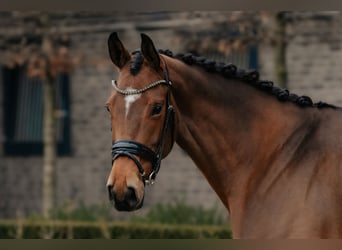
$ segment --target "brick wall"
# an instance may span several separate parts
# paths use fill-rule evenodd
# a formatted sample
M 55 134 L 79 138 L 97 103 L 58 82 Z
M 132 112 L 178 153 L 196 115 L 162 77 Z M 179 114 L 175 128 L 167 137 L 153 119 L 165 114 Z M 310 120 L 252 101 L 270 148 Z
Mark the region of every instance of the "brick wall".
M 81 61 L 72 74 L 71 87 L 72 155 L 58 158 L 57 167 L 57 196 L 58 206 L 70 201 L 76 204 L 81 201 L 87 204 L 100 204 L 107 203 L 107 191 L 105 185 L 110 169 L 110 124 L 104 105 L 111 90 L 111 80 L 116 78 L 116 72 L 107 55 L 107 40 L 109 31 L 77 32 L 71 34 L 71 40 L 78 54 L 82 56 Z M 292 92 L 310 95 L 316 100 L 321 100 L 342 105 L 341 69 L 339 69 L 342 62 L 342 49 L 336 45 L 341 45 L 341 18 L 337 17 L 334 29 L 331 34 L 334 46 L 329 42 L 329 38 L 323 41 L 317 39 L 321 36 L 320 31 L 332 28 L 313 21 L 302 22 L 297 28 L 296 34 L 289 44 L 287 54 L 289 77 L 289 87 Z M 171 202 L 175 200 L 182 200 L 194 205 L 200 205 L 206 207 L 216 206 L 224 212 L 224 208 L 200 172 L 184 152 L 179 147 L 175 146 L 171 154 L 162 162 L 162 166 L 155 185 L 151 187 L 147 187 L 145 205 L 143 209 L 134 213 L 138 214 L 144 213 L 153 205 L 160 202 Z M 18 212 L 26 214 L 41 211 L 41 179 L 42 159 L 38 157 L 5 157 L 0 144 L 0 217 L 14 217 Z M 153 29 L 136 31 L 133 22 L 123 22 L 121 26 L 120 37 L 130 51 L 140 46 L 139 32 L 144 31 L 152 37 L 156 46 L 164 49 L 169 48 L 176 52 L 182 50 L 182 46 L 173 29 Z M 260 44 L 258 49 L 259 67 L 261 74 L 261 78 L 275 81 L 273 48 L 265 44 Z M 131 215 L 124 213 L 120 213 L 113 210 L 113 218 L 123 218 Z M 0 123 L 2 118 L 2 103 L 0 98 Z M 323 26 L 318 29 L 312 22 Z
M 342 27 L 342 20 L 340 15 L 332 23 L 324 21 L 318 21 L 314 24 L 309 21 L 305 21 L 301 22 L 296 26 L 294 31 L 296 34 L 289 44 L 287 52 L 287 59 L 289 74 L 289 88 L 294 92 L 300 94 L 304 94 L 312 97 L 314 101 L 324 101 L 342 106 L 342 73 L 341 69 L 342 57 L 341 37 Z

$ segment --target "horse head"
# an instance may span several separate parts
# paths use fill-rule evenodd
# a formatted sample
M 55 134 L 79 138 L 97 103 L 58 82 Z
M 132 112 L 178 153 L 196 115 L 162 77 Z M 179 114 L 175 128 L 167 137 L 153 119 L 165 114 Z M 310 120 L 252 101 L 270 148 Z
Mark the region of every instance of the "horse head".
M 112 167 L 108 178 L 107 185 L 110 199 L 119 211 L 132 211 L 138 209 L 143 205 L 145 185 L 153 184 L 160 167 L 161 160 L 171 151 L 174 141 L 174 110 L 172 104 L 171 82 L 170 82 L 166 63 L 157 51 L 151 39 L 142 33 L 141 49 L 130 53 L 126 49 L 118 37 L 117 33 L 113 33 L 109 36 L 108 45 L 110 58 L 119 71 L 118 81 L 112 81 L 113 91 L 106 104 L 107 109 L 110 115 L 112 135 Z

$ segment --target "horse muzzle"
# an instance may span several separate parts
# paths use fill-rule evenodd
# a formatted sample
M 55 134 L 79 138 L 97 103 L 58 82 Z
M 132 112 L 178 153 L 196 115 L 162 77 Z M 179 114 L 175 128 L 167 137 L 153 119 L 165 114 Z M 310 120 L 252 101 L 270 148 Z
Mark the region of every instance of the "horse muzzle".
M 117 210 L 120 211 L 133 211 L 139 209 L 143 206 L 144 196 L 140 200 L 138 197 L 135 189 L 131 187 L 127 187 L 127 188 L 124 194 L 119 196 L 114 192 L 113 186 L 109 185 L 110 186 L 107 186 L 108 190 L 109 198 L 112 203 Z

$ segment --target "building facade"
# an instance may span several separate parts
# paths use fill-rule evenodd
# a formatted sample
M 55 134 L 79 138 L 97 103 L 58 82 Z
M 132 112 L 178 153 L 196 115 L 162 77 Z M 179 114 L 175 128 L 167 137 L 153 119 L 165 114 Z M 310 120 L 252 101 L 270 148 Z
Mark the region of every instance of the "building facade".
M 151 37 L 158 48 L 171 50 L 175 52 L 184 52 L 195 47 L 184 41 L 195 41 L 200 46 L 199 51 L 209 51 L 206 55 L 223 60 L 229 60 L 228 56 L 218 50 L 206 50 L 205 43 L 198 43 L 211 36 L 223 33 L 218 27 L 232 20 L 233 12 L 198 12 L 166 13 L 162 12 L 141 14 L 95 13 L 63 13 L 52 15 L 52 29 L 68 34 L 73 47 L 72 51 L 79 59 L 68 81 L 69 107 L 65 115 L 69 118 L 70 131 L 69 135 L 70 149 L 66 154 L 58 157 L 56 175 L 57 206 L 62 206 L 66 203 L 109 204 L 106 183 L 111 166 L 111 156 L 110 123 L 104 105 L 112 90 L 111 80 L 117 78 L 117 73 L 108 56 L 107 41 L 109 34 L 113 31 L 118 31 L 121 39 L 129 51 L 140 47 L 139 33 L 144 32 Z M 342 106 L 342 72 L 340 68 L 342 64 L 342 19 L 339 13 L 323 13 L 326 18 L 307 18 L 287 27 L 288 37 L 286 53 L 288 74 L 288 89 L 294 93 L 311 96 L 314 101 L 323 101 Z M 7 153 L 4 146 L 8 137 L 4 128 L 8 119 L 5 89 L 4 70 L 1 74 L 0 95 L 0 174 L 0 218 L 8 218 L 40 212 L 42 200 L 42 155 L 15 155 Z M 225 213 L 224 207 L 201 173 L 184 151 L 177 146 L 163 162 L 155 186 L 146 188 L 146 196 L 144 208 L 134 214 L 142 214 L 158 203 L 170 203 L 176 200 L 203 207 L 216 207 Z M 274 81 L 276 86 L 274 45 L 268 42 L 259 40 L 238 53 L 239 67 L 249 67 L 254 65 L 260 72 L 261 78 Z M 0 15 L 0 30 L 1 36 L 22 34 L 28 27 L 17 21 L 18 13 L 6 13 Z M 131 216 L 127 213 L 113 211 L 113 218 L 121 219 Z M 237 35 L 234 40 L 240 40 Z

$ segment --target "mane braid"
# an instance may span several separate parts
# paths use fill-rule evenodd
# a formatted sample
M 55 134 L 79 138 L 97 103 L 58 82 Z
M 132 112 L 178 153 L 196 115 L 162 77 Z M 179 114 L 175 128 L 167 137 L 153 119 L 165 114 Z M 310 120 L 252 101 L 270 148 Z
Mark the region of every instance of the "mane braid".
M 322 102 L 314 103 L 310 97 L 306 96 L 299 96 L 295 94 L 289 92 L 288 90 L 273 86 L 274 85 L 272 81 L 262 80 L 259 79 L 259 72 L 255 70 L 251 70 L 239 69 L 234 64 L 228 63 L 228 64 L 207 59 L 203 57 L 197 56 L 190 53 L 185 54 L 181 53 L 175 55 L 169 50 L 159 50 L 159 53 L 167 56 L 173 58 L 180 60 L 189 65 L 196 65 L 204 68 L 207 72 L 211 72 L 220 74 L 224 77 L 230 79 L 237 79 L 241 80 L 246 83 L 251 85 L 260 90 L 270 94 L 276 96 L 278 100 L 284 102 L 288 101 L 296 104 L 301 107 L 313 107 L 321 109 L 322 108 L 330 108 L 337 109 L 338 107 L 333 105 Z

